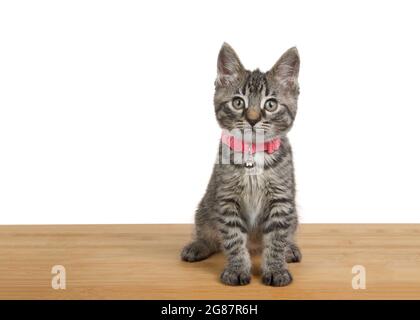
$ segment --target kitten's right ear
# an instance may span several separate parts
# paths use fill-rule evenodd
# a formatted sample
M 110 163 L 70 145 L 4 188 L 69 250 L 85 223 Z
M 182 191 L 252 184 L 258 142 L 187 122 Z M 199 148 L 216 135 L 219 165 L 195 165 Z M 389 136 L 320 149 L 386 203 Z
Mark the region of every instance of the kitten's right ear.
M 225 42 L 220 50 L 218 57 L 217 68 L 217 74 L 216 85 L 225 86 L 235 82 L 246 72 L 239 58 L 231 46 Z
M 299 92 L 298 77 L 300 65 L 300 60 L 298 51 L 296 47 L 292 47 L 284 53 L 268 73 L 272 75 L 275 80 L 281 85 L 288 90 L 290 90 L 296 94 Z

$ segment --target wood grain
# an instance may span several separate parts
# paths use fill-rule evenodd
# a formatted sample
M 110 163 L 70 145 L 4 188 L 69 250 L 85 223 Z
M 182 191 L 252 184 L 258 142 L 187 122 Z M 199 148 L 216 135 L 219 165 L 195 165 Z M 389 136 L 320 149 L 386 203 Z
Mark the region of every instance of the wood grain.
M 303 262 L 289 265 L 295 281 L 289 286 L 280 288 L 267 287 L 261 284 L 259 274 L 259 257 L 254 257 L 254 276 L 250 285 L 241 287 L 229 287 L 220 283 L 219 277 L 224 265 L 223 255 L 218 254 L 203 262 L 187 263 L 179 260 L 179 251 L 190 238 L 192 225 L 82 225 L 60 226 L 0 226 L 0 298 L 5 299 L 392 299 L 420 299 L 420 225 L 414 224 L 363 225 L 349 224 L 310 224 L 299 227 L 298 240 L 303 253 Z M 62 265 L 66 268 L 67 286 L 66 290 L 54 290 L 51 286 L 51 268 L 55 265 Z M 351 270 L 354 265 L 364 265 L 367 273 L 366 290 L 353 290 L 351 283 L 353 275 Z

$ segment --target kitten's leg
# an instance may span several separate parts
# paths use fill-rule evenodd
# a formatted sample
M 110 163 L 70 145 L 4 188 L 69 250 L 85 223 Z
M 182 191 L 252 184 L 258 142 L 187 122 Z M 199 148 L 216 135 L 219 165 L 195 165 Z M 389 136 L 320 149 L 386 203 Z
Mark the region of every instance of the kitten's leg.
M 289 245 L 288 236 L 290 229 L 296 228 L 297 222 L 297 218 L 291 201 L 284 199 L 277 199 L 270 202 L 270 207 L 268 213 L 263 222 L 263 229 L 262 227 L 264 249 L 263 249 L 262 272 L 262 280 L 264 284 L 275 286 L 286 286 L 292 282 L 292 277 L 287 267 L 286 254 Z
M 220 214 L 218 218 L 219 226 L 218 227 L 222 245 L 222 248 L 227 258 L 227 264 L 221 275 L 221 281 L 228 285 L 244 285 L 250 283 L 251 277 L 251 264 L 250 255 L 247 246 L 247 229 L 245 223 L 239 214 L 239 207 L 238 202 L 234 201 L 221 206 Z
M 289 229 L 289 230 L 286 253 L 285 252 L 286 257 L 286 261 L 289 263 L 293 263 L 300 262 L 302 259 L 302 255 L 300 250 L 295 240 L 295 234 L 297 227 L 297 220 Z M 296 208 L 292 207 L 290 208 L 291 212 L 295 212 L 295 209 Z

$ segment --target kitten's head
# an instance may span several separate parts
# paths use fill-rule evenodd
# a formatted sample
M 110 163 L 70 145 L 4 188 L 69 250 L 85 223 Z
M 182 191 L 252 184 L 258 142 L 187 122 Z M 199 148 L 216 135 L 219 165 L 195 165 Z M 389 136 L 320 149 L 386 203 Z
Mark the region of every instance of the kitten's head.
M 292 126 L 297 110 L 297 101 L 299 93 L 298 77 L 300 61 L 297 49 L 293 48 L 286 51 L 270 70 L 264 73 L 258 70 L 250 71 L 244 68 L 237 55 L 230 45 L 224 43 L 219 53 L 218 60 L 216 86 L 214 102 L 217 120 L 222 129 L 232 130 L 236 129 L 245 130 L 263 130 L 265 139 L 269 139 L 279 135 L 285 135 Z

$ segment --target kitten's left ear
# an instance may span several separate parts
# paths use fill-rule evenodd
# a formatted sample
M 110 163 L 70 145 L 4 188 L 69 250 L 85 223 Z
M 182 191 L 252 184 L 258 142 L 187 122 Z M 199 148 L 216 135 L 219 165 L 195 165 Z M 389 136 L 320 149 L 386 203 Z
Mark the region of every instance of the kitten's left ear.
M 217 74 L 216 85 L 224 86 L 233 83 L 239 79 L 245 72 L 245 70 L 238 56 L 232 47 L 228 43 L 224 43 L 220 50 L 218 57 L 217 66 Z
M 298 77 L 300 65 L 300 60 L 298 51 L 296 47 L 292 47 L 284 53 L 281 57 L 272 68 L 269 72 L 276 81 L 282 86 L 288 90 L 290 90 L 298 92 Z

